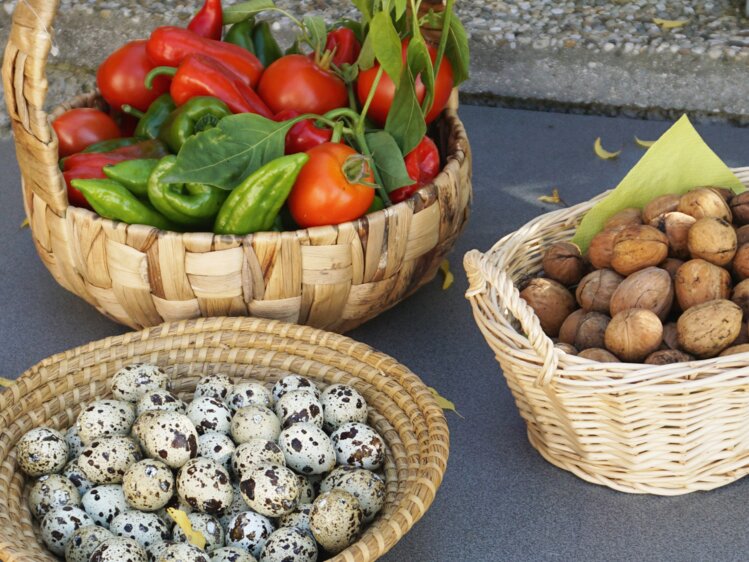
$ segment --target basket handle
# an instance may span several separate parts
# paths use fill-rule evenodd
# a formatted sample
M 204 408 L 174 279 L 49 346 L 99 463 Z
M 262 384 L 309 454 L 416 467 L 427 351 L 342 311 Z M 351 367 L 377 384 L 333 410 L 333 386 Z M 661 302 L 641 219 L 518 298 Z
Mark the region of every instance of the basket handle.
M 534 311 L 520 296 L 519 292 L 503 267 L 496 266 L 483 254 L 477 250 L 471 250 L 464 257 L 464 266 L 470 284 L 465 296 L 472 304 L 476 317 L 488 308 L 478 301 L 488 300 L 501 311 L 505 310 L 518 320 L 532 347 L 543 361 L 541 372 L 536 380 L 536 386 L 548 387 L 553 379 L 559 360 L 559 353 L 552 341 L 544 332 Z M 478 323 L 484 333 L 492 328 L 482 321 Z M 498 302 L 494 302 L 495 297 Z

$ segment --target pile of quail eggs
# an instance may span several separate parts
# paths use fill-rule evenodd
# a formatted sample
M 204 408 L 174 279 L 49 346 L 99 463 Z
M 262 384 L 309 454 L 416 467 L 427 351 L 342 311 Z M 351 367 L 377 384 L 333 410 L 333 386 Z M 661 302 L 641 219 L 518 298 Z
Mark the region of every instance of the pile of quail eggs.
M 229 377 L 218 373 L 201 379 L 189 404 L 167 391 L 169 378 L 159 366 L 132 364 L 114 374 L 111 399 L 94 401 L 82 410 L 74 426 L 64 434 L 45 426 L 28 431 L 16 444 L 19 467 L 35 481 L 29 486 L 28 503 L 32 514 L 40 522 L 41 536 L 48 549 L 69 562 L 311 562 L 349 547 L 382 507 L 385 497 L 385 481 L 378 473 L 385 459 L 385 440 L 367 424 L 368 407 L 362 395 L 349 385 L 334 384 L 320 391 L 310 379 L 294 374 L 280 379 L 271 390 L 259 382 L 232 382 Z M 186 512 L 191 527 L 205 538 L 205 549 L 194 546 L 181 526 L 172 520 L 170 507 Z

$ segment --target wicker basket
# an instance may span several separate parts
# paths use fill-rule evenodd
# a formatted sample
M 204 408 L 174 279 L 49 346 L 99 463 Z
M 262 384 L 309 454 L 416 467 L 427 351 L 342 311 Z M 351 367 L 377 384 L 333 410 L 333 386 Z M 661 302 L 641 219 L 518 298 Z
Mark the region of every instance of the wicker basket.
M 339 331 L 350 330 L 401 301 L 433 278 L 466 223 L 471 195 L 471 157 L 465 130 L 457 114 L 457 91 L 436 126 L 437 139 L 446 165 L 435 181 L 409 200 L 351 223 L 282 233 L 263 233 L 242 237 L 197 233 L 179 234 L 141 225 L 130 226 L 97 217 L 95 213 L 68 205 L 65 183 L 57 165 L 57 141 L 43 107 L 47 89 L 45 66 L 52 39 L 49 33 L 59 3 L 46 0 L 23 0 L 15 10 L 3 66 L 3 82 L 22 178 L 25 208 L 39 256 L 60 285 L 86 300 L 109 318 L 137 329 L 170 321 L 206 316 L 253 316 L 278 319 Z M 80 97 L 56 110 L 53 116 L 67 108 L 100 104 L 95 95 Z
M 110 394 L 110 377 L 121 367 L 136 360 L 162 365 L 171 377 L 172 391 L 189 400 L 199 377 L 221 371 L 236 379 L 251 378 L 271 384 L 289 372 L 303 375 L 325 384 L 346 383 L 360 391 L 370 406 L 369 421 L 384 438 L 389 449 L 384 470 L 388 489 L 385 504 L 377 519 L 354 544 L 332 559 L 337 562 L 372 562 L 390 549 L 427 511 L 442 480 L 448 458 L 449 436 L 444 416 L 427 387 L 403 365 L 365 345 L 336 334 L 282 322 L 244 318 L 214 318 L 178 322 L 98 341 L 49 358 L 24 373 L 18 381 L 0 396 L 0 558 L 4 562 L 48 562 L 56 560 L 41 544 L 24 496 L 25 477 L 17 470 L 15 444 L 26 431 L 38 426 L 67 427 L 73 423 L 83 404 Z
M 604 194 L 589 202 L 540 216 L 499 241 L 487 254 L 470 251 L 464 261 L 470 284 L 467 294 L 478 326 L 497 357 L 522 417 L 526 422 L 530 443 L 550 462 L 586 480 L 625 492 L 673 495 L 714 488 L 730 483 L 749 473 L 749 353 L 663 366 L 622 363 L 598 363 L 564 353 L 545 335 L 533 310 L 521 299 L 515 285 L 541 271 L 541 251 L 551 243 L 569 240 L 583 216 Z M 749 168 L 734 170 L 745 185 L 749 185 Z

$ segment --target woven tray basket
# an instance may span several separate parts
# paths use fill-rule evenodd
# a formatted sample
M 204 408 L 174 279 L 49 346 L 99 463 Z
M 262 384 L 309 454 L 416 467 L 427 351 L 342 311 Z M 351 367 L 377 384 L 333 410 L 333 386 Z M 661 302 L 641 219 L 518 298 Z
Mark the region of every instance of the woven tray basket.
M 388 449 L 385 467 L 387 493 L 384 508 L 358 541 L 330 560 L 338 562 L 369 562 L 386 553 L 427 511 L 442 480 L 448 458 L 449 436 L 445 419 L 427 387 L 403 365 L 365 345 L 336 334 L 277 321 L 243 318 L 214 318 L 178 322 L 98 341 L 48 358 L 24 373 L 15 384 L 0 395 L 0 559 L 4 562 L 48 562 L 57 560 L 41 544 L 24 495 L 26 479 L 17 468 L 15 444 L 26 431 L 43 424 L 62 429 L 73 424 L 84 403 L 110 395 L 110 377 L 121 367 L 137 360 L 162 365 L 171 377 L 171 390 L 184 399 L 189 399 L 200 376 L 220 372 L 237 379 L 251 378 L 271 384 L 291 371 L 325 384 L 342 383 L 354 386 L 365 397 L 370 408 L 369 422 L 385 439 Z
M 533 310 L 520 298 L 517 283 L 540 272 L 542 252 L 549 244 L 570 239 L 585 212 L 606 195 L 602 195 L 588 202 L 540 216 L 499 241 L 487 254 L 471 250 L 463 260 L 469 279 L 468 297 L 479 328 L 496 355 L 520 413 L 527 424 L 529 441 L 548 461 L 588 481 L 626 492 L 672 495 L 715 488 L 734 481 L 749 473 L 749 353 L 663 366 L 622 363 L 598 363 L 561 352 L 544 333 Z M 749 185 L 749 167 L 734 171 L 745 185 Z
M 56 109 L 49 117 L 43 109 L 47 88 L 45 66 L 52 39 L 49 33 L 59 2 L 47 0 L 22 0 L 16 8 L 3 63 L 3 84 L 20 166 L 25 208 L 39 256 L 58 282 L 115 321 L 136 328 L 195 317 L 248 315 L 300 323 L 342 332 L 356 327 L 407 297 L 433 278 L 466 223 L 471 195 L 471 163 L 469 142 L 457 112 L 458 100 L 456 91 L 435 130 L 445 166 L 434 182 L 407 201 L 353 222 L 284 233 L 260 233 L 244 237 L 166 232 L 148 226 L 119 224 L 80 208 L 68 206 L 65 183 L 57 165 L 57 141 L 48 120 L 68 108 L 102 104 L 95 95 L 82 96 Z

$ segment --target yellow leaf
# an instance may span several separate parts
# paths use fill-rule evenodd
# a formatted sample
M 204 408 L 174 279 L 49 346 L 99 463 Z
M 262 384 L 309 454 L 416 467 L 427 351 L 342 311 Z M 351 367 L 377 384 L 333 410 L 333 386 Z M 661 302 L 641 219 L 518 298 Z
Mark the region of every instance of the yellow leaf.
M 440 269 L 444 275 L 444 280 L 442 285 L 442 289 L 446 290 L 450 288 L 454 282 L 454 276 L 451 271 L 450 268 L 449 260 L 446 259 L 441 262 Z
M 173 508 L 167 508 L 167 512 L 182 530 L 187 538 L 188 542 L 204 550 L 206 545 L 206 540 L 202 533 L 193 529 L 187 514 L 181 510 Z
M 634 138 L 637 145 L 643 148 L 648 148 L 653 145 L 656 141 L 648 141 L 642 140 L 635 136 Z
M 29 226 L 29 221 L 27 217 L 21 224 L 19 228 L 20 229 L 28 228 Z
M 441 396 L 435 388 L 428 387 L 440 408 L 444 409 L 442 410 L 452 411 L 457 414 L 460 418 L 464 419 L 463 417 L 457 410 L 454 403 Z
M 621 150 L 614 152 L 610 152 L 603 149 L 601 142 L 601 138 L 599 137 L 595 139 L 594 147 L 594 151 L 597 156 L 602 159 L 606 160 L 613 159 L 619 156 L 621 152 Z
M 9 379 L 0 377 L 0 387 L 8 387 L 12 385 L 16 381 Z
M 679 28 L 684 26 L 688 24 L 690 20 L 669 20 L 657 18 L 652 18 L 653 23 L 666 30 L 670 29 Z
M 554 188 L 551 195 L 538 196 L 540 197 L 536 198 L 540 201 L 546 203 L 567 205 L 560 197 L 558 189 Z

